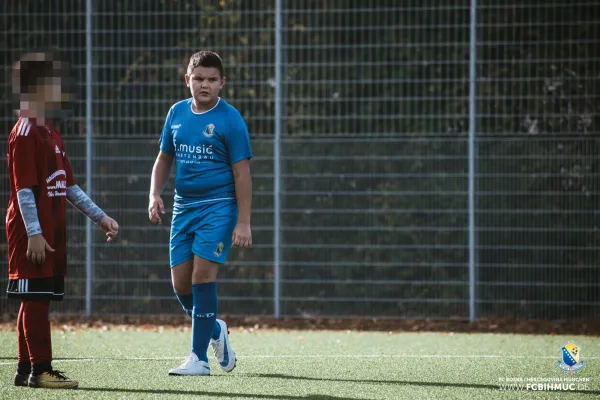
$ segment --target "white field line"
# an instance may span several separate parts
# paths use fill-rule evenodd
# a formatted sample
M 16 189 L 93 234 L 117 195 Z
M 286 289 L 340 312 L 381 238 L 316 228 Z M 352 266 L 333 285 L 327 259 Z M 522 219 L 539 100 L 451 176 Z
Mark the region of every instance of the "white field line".
M 244 355 L 237 354 L 237 358 L 241 360 L 244 359 L 387 359 L 407 358 L 420 359 L 535 359 L 559 359 L 560 355 L 551 356 L 513 355 L 496 355 L 482 354 L 478 355 L 472 354 L 465 355 L 441 354 L 394 354 L 390 355 L 366 354 L 361 355 L 341 354 L 317 355 Z M 174 360 L 180 360 L 184 358 L 182 355 L 178 357 L 106 357 L 74 358 L 59 359 L 53 360 L 53 363 L 74 362 L 123 361 L 151 361 Z M 600 359 L 600 356 L 585 356 L 584 360 Z M 0 362 L 0 365 L 16 365 L 16 360 L 13 362 Z

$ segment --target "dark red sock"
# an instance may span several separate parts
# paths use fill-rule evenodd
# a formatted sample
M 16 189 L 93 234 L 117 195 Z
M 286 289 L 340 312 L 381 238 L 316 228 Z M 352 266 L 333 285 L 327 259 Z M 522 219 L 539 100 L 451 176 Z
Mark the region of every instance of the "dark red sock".
M 24 325 L 24 305 L 25 304 L 21 303 L 17 321 L 18 345 L 18 356 L 17 373 L 21 375 L 29 375 L 32 369 L 31 364 L 27 343 L 25 338 Z
M 24 312 L 25 306 L 23 301 L 19 311 L 17 322 L 18 334 L 18 364 L 30 364 L 30 359 L 29 352 L 27 344 L 25 337 L 24 324 Z
M 24 313 L 24 332 L 27 345 L 29 352 L 31 363 L 35 371 L 37 365 L 41 366 L 51 365 L 52 357 L 52 353 L 49 316 L 49 302 L 39 301 L 23 301 Z

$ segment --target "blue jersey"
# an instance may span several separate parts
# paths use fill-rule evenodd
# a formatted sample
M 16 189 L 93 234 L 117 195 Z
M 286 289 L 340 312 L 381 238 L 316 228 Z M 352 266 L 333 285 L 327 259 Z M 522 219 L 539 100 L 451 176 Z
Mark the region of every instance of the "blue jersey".
M 176 169 L 175 190 L 175 203 L 181 205 L 210 200 L 235 199 L 235 190 L 232 165 L 242 160 L 252 157 L 248 131 L 245 123 L 239 112 L 220 97 L 217 103 L 212 109 L 202 113 L 192 111 L 192 99 L 183 100 L 172 106 L 167 115 L 160 141 L 160 150 L 175 158 Z

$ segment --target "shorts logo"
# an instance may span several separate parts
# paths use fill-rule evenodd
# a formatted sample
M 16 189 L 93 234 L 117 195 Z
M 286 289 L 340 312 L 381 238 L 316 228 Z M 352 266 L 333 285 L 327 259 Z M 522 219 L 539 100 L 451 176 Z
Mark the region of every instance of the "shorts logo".
M 214 252 L 214 254 L 218 257 L 220 257 L 221 256 L 224 249 L 224 245 L 222 242 L 218 244 Z
M 215 127 L 214 124 L 208 124 L 205 128 L 203 132 L 204 136 L 208 138 L 212 137 L 214 135 L 215 131 L 214 132 Z

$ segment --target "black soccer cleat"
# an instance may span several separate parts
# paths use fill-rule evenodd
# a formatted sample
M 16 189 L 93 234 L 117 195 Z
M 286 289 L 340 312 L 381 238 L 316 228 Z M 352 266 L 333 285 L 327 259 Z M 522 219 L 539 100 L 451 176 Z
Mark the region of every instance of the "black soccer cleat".
M 14 379 L 14 386 L 28 386 L 28 381 L 29 375 L 22 374 L 16 373 Z

